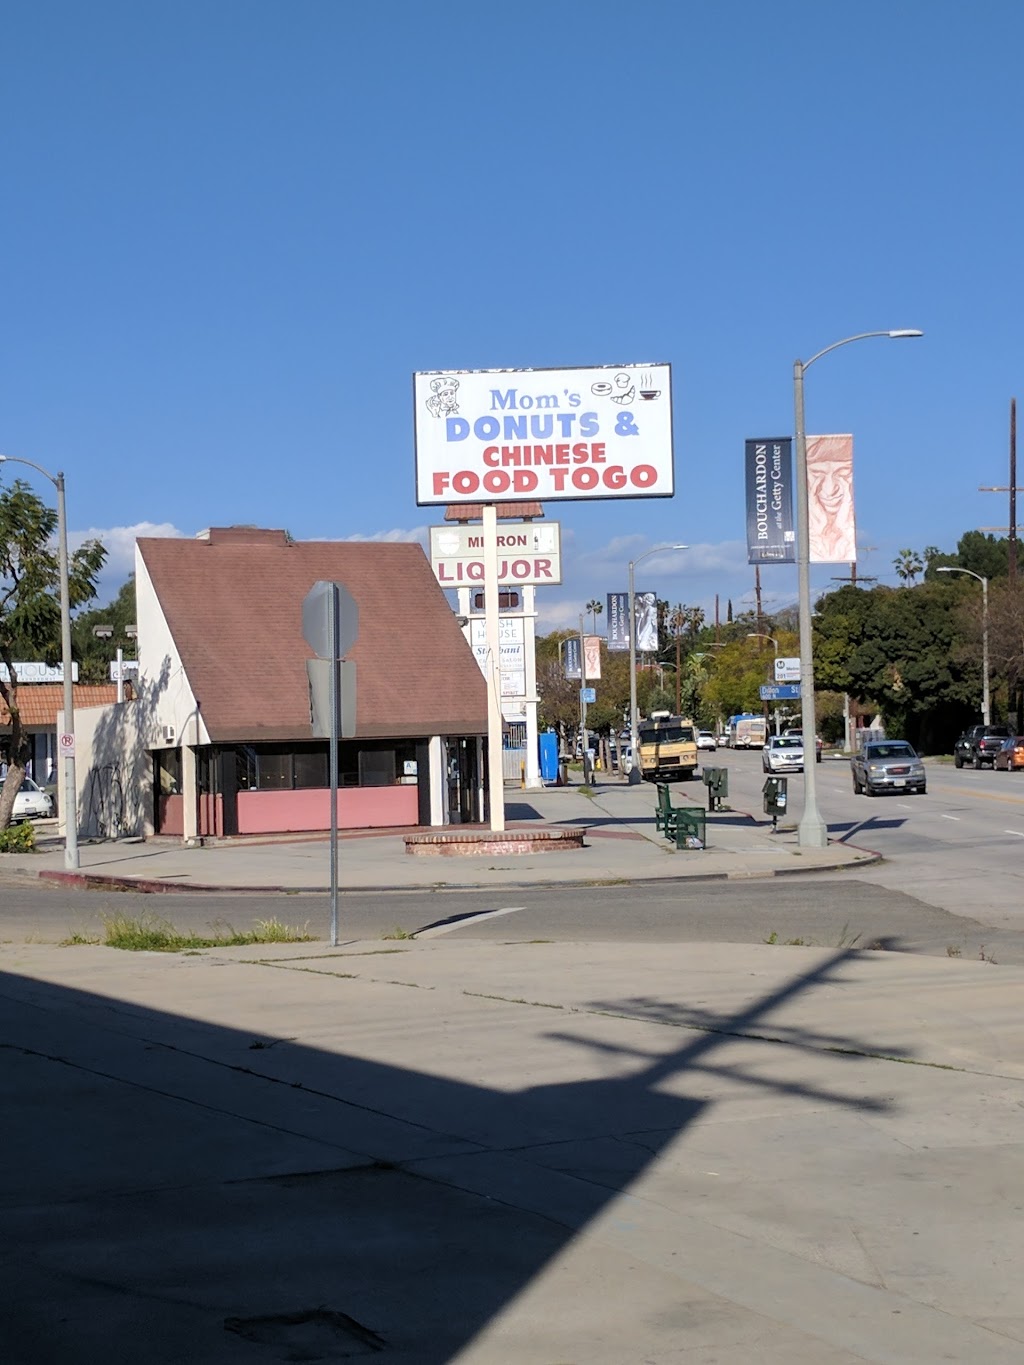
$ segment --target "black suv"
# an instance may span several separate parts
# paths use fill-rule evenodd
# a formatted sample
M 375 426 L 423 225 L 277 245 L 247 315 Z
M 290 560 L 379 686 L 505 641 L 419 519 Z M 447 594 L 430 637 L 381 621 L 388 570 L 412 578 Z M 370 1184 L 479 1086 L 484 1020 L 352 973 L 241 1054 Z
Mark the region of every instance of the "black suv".
M 995 757 L 1005 740 L 1011 736 L 1012 732 L 1006 725 L 976 725 L 963 732 L 954 745 L 954 764 L 959 769 L 968 764 L 979 770 L 986 763 L 993 767 Z

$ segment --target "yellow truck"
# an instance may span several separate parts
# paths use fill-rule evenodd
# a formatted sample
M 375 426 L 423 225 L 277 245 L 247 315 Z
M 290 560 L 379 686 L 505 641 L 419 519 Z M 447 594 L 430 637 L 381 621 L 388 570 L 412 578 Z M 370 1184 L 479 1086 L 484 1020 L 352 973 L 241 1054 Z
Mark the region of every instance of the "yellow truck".
M 641 722 L 638 727 L 639 764 L 642 778 L 649 781 L 664 782 L 675 780 L 689 780 L 695 775 L 698 763 L 695 723 L 690 719 L 665 713 L 654 713 L 650 718 Z

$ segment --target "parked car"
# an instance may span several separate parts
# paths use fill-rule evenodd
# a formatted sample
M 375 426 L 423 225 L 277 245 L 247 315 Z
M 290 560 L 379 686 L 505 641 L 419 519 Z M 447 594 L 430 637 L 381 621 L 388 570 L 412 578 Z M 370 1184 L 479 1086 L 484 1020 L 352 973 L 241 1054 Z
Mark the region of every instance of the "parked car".
M 791 735 L 772 735 L 763 748 L 763 772 L 770 773 L 789 771 L 803 771 L 804 763 L 804 752 L 802 739 Z
M 783 735 L 796 737 L 803 744 L 803 736 L 802 729 L 796 729 L 787 729 L 783 731 Z M 816 762 L 820 763 L 822 760 L 822 754 L 823 742 L 820 736 L 816 738 Z
M 23 779 L 21 788 L 15 798 L 12 814 L 12 823 L 37 818 L 50 818 L 54 812 L 53 802 L 50 796 L 38 786 L 32 778 L 27 776 Z
M 697 733 L 697 744 L 698 750 L 716 751 L 717 747 L 717 741 L 714 733 L 706 730 L 699 730 Z
M 1010 771 L 1024 769 L 1024 736 L 1013 736 L 1005 740 L 996 754 L 993 763 L 993 768 Z
M 954 747 L 954 766 L 959 769 L 967 765 L 979 769 L 986 763 L 993 765 L 995 757 L 1005 740 L 1012 737 L 1009 727 L 1002 725 L 982 725 L 973 726 L 963 732 L 958 738 Z
M 909 743 L 896 739 L 866 743 L 860 752 L 852 755 L 851 768 L 854 793 L 874 796 L 884 791 L 914 792 L 926 794 L 926 776 L 923 762 Z

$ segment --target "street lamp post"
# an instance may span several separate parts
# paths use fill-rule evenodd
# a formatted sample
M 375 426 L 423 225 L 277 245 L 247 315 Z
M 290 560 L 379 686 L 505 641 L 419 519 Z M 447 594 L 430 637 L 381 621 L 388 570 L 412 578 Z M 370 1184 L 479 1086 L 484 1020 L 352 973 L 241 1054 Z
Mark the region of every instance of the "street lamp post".
M 919 337 L 924 334 L 918 329 L 897 329 L 867 332 L 845 338 L 821 350 L 805 362 L 796 359 L 793 372 L 795 419 L 797 518 L 797 536 L 796 551 L 798 575 L 801 709 L 805 743 L 816 743 L 813 644 L 810 591 L 809 554 L 809 518 L 804 400 L 804 375 L 809 366 L 830 352 L 853 342 L 874 337 L 899 338 Z M 828 840 L 826 824 L 818 810 L 816 788 L 816 764 L 805 764 L 804 809 L 798 828 L 798 845 L 806 847 L 826 848 Z
M 760 632 L 747 632 L 747 638 L 752 638 L 767 639 L 773 644 L 774 650 L 774 657 L 778 659 L 778 640 L 769 634 Z M 780 732 L 780 719 L 777 707 L 774 711 L 776 735 Z M 767 701 L 765 707 L 767 712 Z
M 628 780 L 633 786 L 642 780 L 639 757 L 637 722 L 636 647 L 635 594 L 634 570 L 636 565 L 654 554 L 667 551 L 688 549 L 688 545 L 675 544 L 655 547 L 628 563 L 628 608 L 629 630 L 630 694 L 630 735 L 632 762 Z
M 123 641 L 119 641 L 116 647 L 116 682 L 117 686 L 116 701 L 121 704 L 124 700 L 124 672 Z M 112 639 L 116 631 L 112 625 L 101 624 L 93 627 L 93 634 L 96 638 L 105 639 Z M 137 638 L 137 627 L 133 624 L 125 626 L 123 634 L 125 639 L 131 640 Z
M 982 707 L 983 723 L 988 726 L 991 722 L 989 667 L 989 633 L 988 578 L 966 569 L 950 566 L 942 566 L 935 571 L 941 573 L 958 573 L 973 577 L 982 584 L 983 606 L 983 659 L 982 663 L 983 673 L 983 698 Z
M 70 595 L 64 475 L 62 471 L 55 476 L 36 463 L 21 457 L 0 455 L 0 463 L 16 462 L 34 469 L 52 482 L 57 491 L 59 580 L 63 684 L 63 734 L 70 737 L 70 745 L 65 744 L 61 750 L 64 780 L 63 796 L 60 804 L 64 822 L 65 840 L 64 864 L 66 869 L 77 869 L 79 865 L 77 818 L 77 796 L 74 745 L 74 704 L 73 700 Z

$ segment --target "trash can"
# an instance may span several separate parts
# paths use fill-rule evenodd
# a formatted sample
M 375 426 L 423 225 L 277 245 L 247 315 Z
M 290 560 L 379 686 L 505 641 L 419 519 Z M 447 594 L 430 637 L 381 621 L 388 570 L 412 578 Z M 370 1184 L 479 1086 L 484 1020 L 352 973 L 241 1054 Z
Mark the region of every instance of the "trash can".
M 708 810 L 713 811 L 721 808 L 723 798 L 728 797 L 728 768 L 706 767 L 703 770 L 703 782 L 708 788 Z
M 780 776 L 769 776 L 765 781 L 763 787 L 763 806 L 764 812 L 772 817 L 773 832 L 777 827 L 777 822 L 780 815 L 785 815 L 787 810 L 788 796 L 788 778 Z
M 692 807 L 673 807 L 672 831 L 677 849 L 703 849 L 707 847 L 706 832 L 706 812 L 701 806 Z

